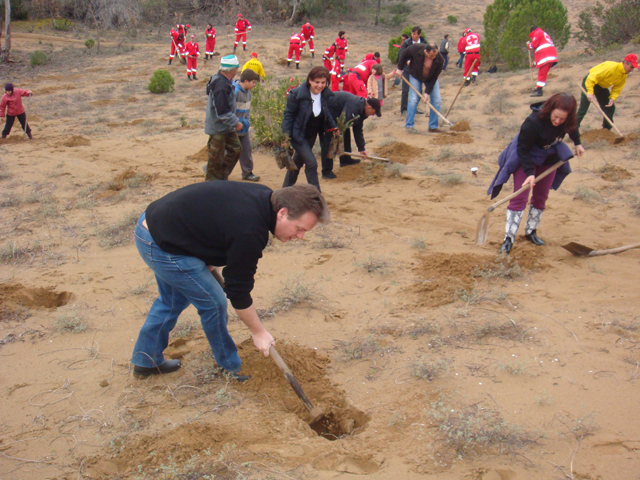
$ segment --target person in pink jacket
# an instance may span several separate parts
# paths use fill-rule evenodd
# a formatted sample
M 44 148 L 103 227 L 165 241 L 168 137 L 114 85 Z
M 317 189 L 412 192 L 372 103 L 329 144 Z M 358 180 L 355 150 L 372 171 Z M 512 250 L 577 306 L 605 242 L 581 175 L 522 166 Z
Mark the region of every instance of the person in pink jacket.
M 27 117 L 23 106 L 21 97 L 34 95 L 30 90 L 25 90 L 16 88 L 10 83 L 5 84 L 5 92 L 0 101 L 0 118 L 5 117 L 6 110 L 6 121 L 5 126 L 2 132 L 2 138 L 6 138 L 9 134 L 13 126 L 16 116 L 22 127 L 30 139 L 32 139 L 31 129 L 27 122 Z

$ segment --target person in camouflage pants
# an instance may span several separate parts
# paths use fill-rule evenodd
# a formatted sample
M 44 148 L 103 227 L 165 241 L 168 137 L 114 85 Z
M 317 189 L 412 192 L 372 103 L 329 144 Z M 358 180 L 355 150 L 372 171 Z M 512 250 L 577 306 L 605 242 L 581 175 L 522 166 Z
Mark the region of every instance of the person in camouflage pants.
M 227 180 L 237 163 L 242 151 L 240 140 L 235 130 L 224 134 L 217 134 L 211 135 L 207 144 L 208 150 L 208 160 L 205 181 L 220 180 Z

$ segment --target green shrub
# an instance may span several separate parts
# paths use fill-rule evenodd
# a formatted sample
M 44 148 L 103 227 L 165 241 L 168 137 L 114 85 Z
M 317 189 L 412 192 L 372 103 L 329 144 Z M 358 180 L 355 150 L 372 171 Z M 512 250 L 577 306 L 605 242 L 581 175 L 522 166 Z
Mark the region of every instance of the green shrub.
M 410 38 L 412 26 L 405 26 L 402 30 L 398 36 L 389 40 L 388 45 L 388 57 L 392 63 L 396 64 L 398 60 L 399 52 L 399 48 L 394 45 L 401 45 L 402 41 L 402 34 L 407 34 Z M 424 30 L 420 37 L 424 38 Z
M 37 50 L 31 54 L 31 58 L 30 63 L 32 67 L 38 65 L 42 65 L 46 64 L 48 60 L 47 56 L 44 52 Z
M 70 31 L 73 24 L 66 19 L 62 18 L 57 18 L 59 19 L 55 19 L 53 24 L 53 28 L 58 31 Z
M 451 25 L 456 25 L 458 21 L 456 16 L 452 15 L 449 15 L 447 18 L 447 23 Z
M 605 2 L 609 5 L 606 9 L 599 1 L 595 6 L 588 7 L 580 13 L 578 23 L 579 32 L 575 35 L 577 39 L 584 42 L 590 47 L 597 50 L 616 44 L 623 44 L 636 39 L 640 33 L 640 3 L 636 0 L 613 0 Z
M 485 38 L 482 42 L 482 53 L 490 62 L 503 61 L 512 69 L 528 67 L 529 63 L 526 42 L 530 40 L 529 35 L 531 26 L 540 27 L 550 35 L 558 49 L 564 48 L 570 38 L 570 27 L 566 9 L 560 0 L 495 0 L 493 4 L 488 6 L 484 15 Z
M 152 93 L 160 94 L 163 93 L 168 93 L 173 91 L 175 82 L 168 70 L 160 69 L 155 71 L 150 81 L 148 86 L 148 90 Z
M 92 49 L 95 44 L 95 41 L 93 39 L 89 39 L 85 42 L 85 46 L 90 50 Z
M 392 6 L 388 8 L 389 13 L 396 15 L 398 14 L 402 15 L 404 14 L 405 15 L 411 13 L 411 7 L 408 5 L 403 3 L 399 3 Z
M 281 131 L 281 124 L 287 99 L 287 91 L 292 88 L 300 84 L 300 79 L 294 77 L 290 78 L 278 79 L 268 75 L 264 83 L 259 84 L 252 90 L 251 113 L 251 124 L 258 144 L 269 147 L 273 147 L 281 145 L 284 140 L 284 135 Z

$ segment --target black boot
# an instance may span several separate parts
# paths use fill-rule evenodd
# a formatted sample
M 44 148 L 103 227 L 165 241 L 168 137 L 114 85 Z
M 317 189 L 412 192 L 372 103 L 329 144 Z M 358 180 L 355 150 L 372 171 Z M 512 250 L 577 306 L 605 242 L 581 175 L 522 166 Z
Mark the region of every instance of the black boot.
M 506 214 L 505 237 L 503 244 L 498 252 L 507 254 L 511 251 L 519 225 L 522 219 L 523 211 L 514 211 L 507 209 Z
M 172 61 L 172 59 L 169 59 L 168 64 L 169 65 L 171 65 Z
M 544 246 L 545 242 L 537 236 L 536 230 L 534 229 L 529 234 L 525 234 L 525 238 L 529 241 L 538 246 Z
M 526 222 L 525 231 L 525 238 L 536 245 L 541 246 L 545 245 L 545 242 L 537 236 L 537 226 L 539 225 L 543 211 L 531 205 L 529 210 L 528 217 Z
M 299 63 L 296 63 L 296 69 L 297 69 L 301 68 L 299 67 Z
M 314 58 L 314 52 L 311 52 L 312 58 Z
M 193 76 L 193 80 L 197 80 L 197 78 L 195 74 Z
M 236 52 L 236 48 L 238 47 L 234 46 L 233 50 L 234 54 Z
M 288 61 L 287 63 L 287 67 L 290 68 L 290 63 L 292 62 Z
M 472 78 L 471 82 L 472 81 L 474 84 L 476 81 L 476 77 L 477 77 L 476 75 L 472 75 L 471 79 Z
M 468 79 L 467 79 L 464 84 L 465 87 L 470 85 L 471 81 Z
M 500 249 L 499 253 L 509 254 L 512 248 L 513 244 L 513 242 L 511 238 L 507 236 L 504 240 L 503 244 Z
M 532 93 L 530 96 L 531 97 L 539 97 L 543 96 L 543 88 L 541 87 L 537 87 Z
M 192 80 L 191 76 L 189 75 L 186 76 L 189 78 L 187 79 Z

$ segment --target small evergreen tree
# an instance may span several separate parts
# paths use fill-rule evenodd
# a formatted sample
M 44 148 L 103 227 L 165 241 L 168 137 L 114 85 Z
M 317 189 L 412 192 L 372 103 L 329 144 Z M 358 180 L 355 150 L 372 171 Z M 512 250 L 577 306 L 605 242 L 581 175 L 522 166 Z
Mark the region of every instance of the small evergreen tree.
M 562 49 L 567 44 L 570 34 L 570 27 L 567 15 L 567 11 L 560 0 L 495 0 L 493 4 L 488 6 L 484 15 L 485 38 L 482 44 L 482 52 L 491 62 L 505 61 L 510 69 L 529 66 L 526 42 L 530 40 L 529 35 L 531 26 L 540 27 L 550 35 L 558 49 Z
M 155 71 L 148 85 L 148 90 L 152 93 L 160 94 L 163 93 L 168 93 L 173 91 L 175 82 L 168 70 L 160 69 Z
M 402 34 L 407 34 L 410 39 L 411 34 L 412 26 L 405 26 L 402 30 L 398 36 L 389 40 L 388 45 L 388 57 L 392 63 L 396 64 L 398 60 L 399 54 L 399 48 L 394 45 L 401 45 L 403 40 L 402 39 Z M 424 40 L 424 31 L 421 36 Z

